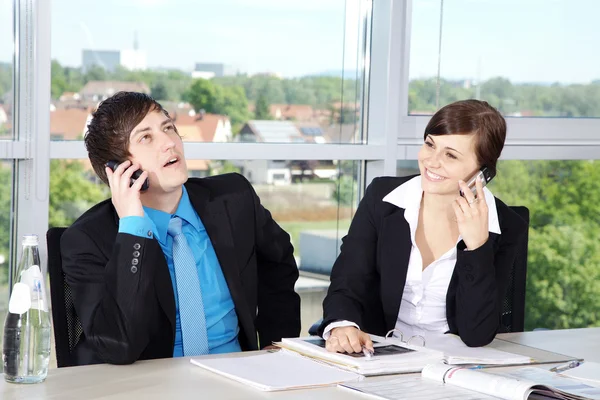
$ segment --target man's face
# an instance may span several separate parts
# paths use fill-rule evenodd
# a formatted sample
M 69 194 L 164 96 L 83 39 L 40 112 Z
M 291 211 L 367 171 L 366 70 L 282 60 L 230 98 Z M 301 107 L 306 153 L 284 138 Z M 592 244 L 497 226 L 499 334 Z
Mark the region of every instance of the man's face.
M 141 169 L 147 171 L 149 176 L 149 186 L 148 193 L 162 193 L 180 189 L 181 185 L 187 181 L 188 177 L 187 167 L 184 155 L 182 140 L 176 131 L 173 121 L 160 111 L 151 111 L 146 116 L 133 130 L 130 135 L 129 151 L 132 156 L 131 162 L 141 164 Z

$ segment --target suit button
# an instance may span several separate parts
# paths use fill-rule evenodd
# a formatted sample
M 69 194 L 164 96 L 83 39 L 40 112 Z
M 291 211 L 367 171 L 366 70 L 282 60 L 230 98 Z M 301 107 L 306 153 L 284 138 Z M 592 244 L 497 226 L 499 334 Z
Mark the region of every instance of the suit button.
M 138 251 L 134 251 L 133 253 L 133 257 L 138 257 L 140 256 L 140 252 Z
M 153 235 L 152 231 L 148 231 L 147 233 L 148 237 L 152 237 Z
M 141 247 L 142 246 L 138 243 L 135 243 L 133 247 L 135 250 L 139 250 Z
M 133 274 L 137 273 L 138 270 L 137 266 L 133 265 L 132 265 L 130 269 L 130 270 Z
M 140 261 L 136 258 L 135 258 L 133 259 L 132 260 L 132 265 L 137 265 L 139 262 Z

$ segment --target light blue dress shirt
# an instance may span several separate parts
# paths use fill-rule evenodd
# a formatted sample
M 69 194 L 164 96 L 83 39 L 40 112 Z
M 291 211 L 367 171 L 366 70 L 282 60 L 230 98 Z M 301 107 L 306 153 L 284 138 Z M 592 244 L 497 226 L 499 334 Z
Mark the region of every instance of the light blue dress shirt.
M 183 194 L 175 214 L 170 214 L 150 208 L 144 207 L 145 217 L 132 216 L 121 218 L 119 222 L 119 232 L 147 238 L 147 232 L 152 231 L 162 249 L 166 259 L 175 295 L 176 313 L 175 345 L 173 357 L 183 356 L 183 350 L 177 291 L 172 253 L 173 239 L 167 232 L 169 222 L 173 215 L 176 215 L 182 219 L 182 229 L 194 255 L 199 276 L 205 313 L 210 354 L 234 352 L 241 351 L 238 339 L 239 329 L 238 320 L 233 301 L 220 265 L 209 237 L 205 228 L 190 201 L 186 188 L 183 186 Z

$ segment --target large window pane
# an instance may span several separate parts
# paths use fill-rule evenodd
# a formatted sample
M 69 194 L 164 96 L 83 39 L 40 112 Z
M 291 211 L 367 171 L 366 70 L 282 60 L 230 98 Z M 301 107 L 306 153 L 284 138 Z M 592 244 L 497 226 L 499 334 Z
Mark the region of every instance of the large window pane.
M 302 332 L 306 335 L 311 324 L 322 317 L 322 302 L 328 287 L 331 268 L 339 252 L 342 237 L 346 234 L 359 199 L 357 180 L 362 162 L 357 161 L 251 160 L 187 160 L 189 172 L 191 177 L 203 177 L 230 172 L 242 173 L 252 184 L 262 203 L 271 213 L 276 222 L 290 234 L 301 276 L 295 287 L 302 299 Z M 88 160 L 53 160 L 51 164 L 49 226 L 68 226 L 85 211 L 96 203 L 110 196 L 108 188 L 96 179 Z
M 511 160 L 499 162 L 498 177 L 490 184 L 490 189 L 507 204 L 527 206 L 530 212 L 529 246 L 525 324 L 527 331 L 539 327 L 552 329 L 600 326 L 600 240 L 600 179 L 600 161 L 523 161 Z
M 600 12 L 600 3 L 589 0 L 562 0 L 544 1 L 492 0 L 488 1 L 456 0 L 443 2 L 439 0 L 421 0 L 413 2 L 410 65 L 409 113 L 414 114 L 432 114 L 437 108 L 456 100 L 474 98 L 485 99 L 508 116 L 524 117 L 537 116 L 582 117 L 600 117 L 600 77 L 597 66 L 600 59 L 598 52 L 590 51 L 590 46 L 600 40 L 600 31 L 597 27 L 596 15 Z
M 362 143 L 361 108 L 366 44 L 369 40 L 370 10 L 367 0 L 295 0 L 278 2 L 270 0 L 247 1 L 235 0 L 211 1 L 130 1 L 81 2 L 76 0 L 57 0 L 52 3 L 52 80 L 51 134 L 53 140 L 77 140 L 82 138 L 89 115 L 101 100 L 120 90 L 147 92 L 165 105 L 188 140 L 215 142 L 241 141 L 291 143 Z
M 530 210 L 525 325 L 526 330 L 537 328 L 561 329 L 600 326 L 600 244 L 600 160 L 566 161 L 531 161 L 507 160 L 498 162 L 498 175 L 488 186 L 494 195 L 510 206 L 525 206 Z M 398 176 L 419 174 L 417 162 L 413 161 L 398 161 Z
M 12 122 L 13 98 L 13 65 L 14 45 L 13 36 L 13 9 L 12 7 L 13 1 L 9 0 L 0 0 L 0 139 L 11 139 L 13 136 Z

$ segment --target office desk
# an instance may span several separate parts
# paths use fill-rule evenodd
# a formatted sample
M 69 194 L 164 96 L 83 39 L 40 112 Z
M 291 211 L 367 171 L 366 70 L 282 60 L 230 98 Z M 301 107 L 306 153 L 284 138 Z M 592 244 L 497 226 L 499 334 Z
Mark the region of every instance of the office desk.
M 567 355 L 573 357 L 582 358 L 588 361 L 600 362 L 600 327 L 598 328 L 572 329 L 540 331 L 501 334 L 497 338 L 510 342 Z
M 128 366 L 100 365 L 55 369 L 50 370 L 48 378 L 44 383 L 33 385 L 20 385 L 7 383 L 2 379 L 0 383 L 0 400 L 25 399 L 56 399 L 65 400 L 96 399 L 110 400 L 123 399 L 131 400 L 154 399 L 184 399 L 188 400 L 197 398 L 210 399 L 326 399 L 330 400 L 356 398 L 365 398 L 333 387 L 283 392 L 262 392 L 217 375 L 191 364 L 188 357 L 137 362 Z M 551 331 L 540 331 L 497 335 L 500 339 L 590 360 L 600 361 L 600 348 L 598 344 L 600 336 L 600 328 Z

